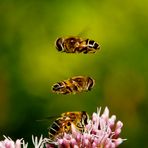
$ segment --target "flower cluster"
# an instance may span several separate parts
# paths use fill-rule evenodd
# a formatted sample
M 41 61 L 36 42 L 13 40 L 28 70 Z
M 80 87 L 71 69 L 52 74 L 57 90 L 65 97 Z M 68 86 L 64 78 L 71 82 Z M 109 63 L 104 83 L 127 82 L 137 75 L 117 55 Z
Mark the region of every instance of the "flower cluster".
M 1 141 L 0 142 L 0 148 L 21 148 L 22 145 L 24 147 L 22 148 L 27 148 L 28 144 L 25 144 L 24 140 L 22 139 L 15 140 L 17 141 L 15 142 L 9 137 L 5 137 L 4 135 L 5 140 Z
M 1 141 L 0 142 L 0 148 L 28 148 L 28 143 L 24 143 L 26 142 L 22 139 L 17 139 L 15 142 L 9 137 L 4 136 L 5 140 Z M 39 140 L 39 142 L 37 137 L 33 137 L 32 135 L 32 140 L 34 147 L 35 148 L 43 148 L 44 146 L 44 140 L 42 135 Z
M 32 136 L 32 138 L 33 144 L 35 148 L 44 148 L 42 147 L 51 148 L 56 148 L 54 147 L 63 148 L 115 148 L 119 146 L 125 139 L 120 138 L 121 129 L 123 125 L 124 124 L 120 121 L 114 122 L 116 121 L 116 117 L 117 116 L 113 115 L 109 118 L 109 109 L 106 107 L 104 111 L 101 116 L 101 109 L 102 108 L 98 109 L 97 113 L 93 113 L 92 118 L 88 123 L 85 128 L 83 133 L 82 133 L 75 128 L 75 125 L 71 124 L 71 133 L 64 133 L 63 137 L 56 138 L 54 141 L 45 137 L 44 139 L 42 135 L 39 140 L 35 137 Z M 15 143 L 11 138 L 8 137 L 8 138 L 4 136 L 6 140 L 0 141 L 0 148 L 27 148 L 28 146 L 28 142 L 26 145 L 23 139 L 18 140 L 17 139 Z
M 68 147 L 75 148 L 115 148 L 119 146 L 125 139 L 120 138 L 121 129 L 123 125 L 124 124 L 120 121 L 115 122 L 116 118 L 115 114 L 110 117 L 109 116 L 109 109 L 106 107 L 102 115 L 100 115 L 101 109 L 102 108 L 98 109 L 97 113 L 93 113 L 92 118 L 86 126 L 85 131 L 82 133 L 77 130 L 73 124 L 72 125 L 72 133 L 69 134 L 65 132 L 62 138 L 59 138 L 52 142 L 52 144 L 47 144 L 47 147 L 49 148 L 53 148 L 56 146 L 60 148 L 70 148 Z

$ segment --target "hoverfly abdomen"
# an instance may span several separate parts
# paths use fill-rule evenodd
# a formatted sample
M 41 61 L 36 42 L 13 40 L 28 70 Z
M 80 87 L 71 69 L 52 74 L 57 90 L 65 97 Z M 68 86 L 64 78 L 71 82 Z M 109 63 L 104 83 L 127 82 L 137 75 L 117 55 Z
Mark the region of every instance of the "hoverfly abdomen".
M 98 49 L 99 51 L 100 47 L 98 43 L 97 43 L 93 40 L 87 40 L 87 49 L 85 53 L 95 53 Z
M 55 120 L 49 129 L 49 136 L 51 139 L 55 136 L 53 135 L 56 135 L 58 131 L 59 131 L 61 127 L 60 126 L 60 120 Z
M 95 41 L 91 40 L 89 40 L 88 43 L 88 47 L 93 48 L 94 46 Z
M 100 48 L 99 44 L 95 43 L 93 47 L 95 48 L 93 49 L 100 49 Z

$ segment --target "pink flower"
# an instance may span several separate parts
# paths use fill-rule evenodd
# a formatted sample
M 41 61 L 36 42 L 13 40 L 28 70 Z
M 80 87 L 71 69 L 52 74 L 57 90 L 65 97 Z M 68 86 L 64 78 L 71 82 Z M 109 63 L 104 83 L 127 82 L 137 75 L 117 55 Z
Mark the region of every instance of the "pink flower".
M 0 148 L 27 148 L 28 146 L 28 142 L 26 145 L 23 139 L 17 139 L 15 143 L 9 136 L 8 139 L 5 135 L 4 137 L 5 139 L 2 141 L 0 141 Z M 32 135 L 32 140 L 34 147 L 35 148 L 43 148 L 45 144 L 44 141 L 42 134 L 40 138 L 38 142 L 38 138 L 33 136 Z
M 64 133 L 63 137 L 61 138 L 56 139 L 55 141 L 49 142 L 50 143 L 45 146 L 48 148 L 53 148 L 56 146 L 59 148 L 115 148 L 119 146 L 125 139 L 120 138 L 121 129 L 123 125 L 124 124 L 120 121 L 115 122 L 116 118 L 115 114 L 110 117 L 109 116 L 109 109 L 106 107 L 102 115 L 100 115 L 101 109 L 102 108 L 98 109 L 97 113 L 93 113 L 92 118 L 88 123 L 85 128 L 84 132 L 82 133 L 77 130 L 73 124 L 72 125 L 72 131 L 69 135 L 69 133 Z
M 0 142 L 0 148 L 21 148 L 21 145 L 23 145 L 23 148 L 27 148 L 28 144 L 25 144 L 24 140 L 22 139 L 17 139 L 15 143 L 9 136 L 8 138 L 4 136 L 5 140 L 1 141 Z

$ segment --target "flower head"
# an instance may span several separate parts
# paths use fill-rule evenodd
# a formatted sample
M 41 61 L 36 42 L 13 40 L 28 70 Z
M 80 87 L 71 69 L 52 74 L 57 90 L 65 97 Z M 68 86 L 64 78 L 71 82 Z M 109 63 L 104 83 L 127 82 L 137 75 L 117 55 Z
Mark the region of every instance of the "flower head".
M 14 141 L 9 137 L 4 136 L 5 139 L 2 141 L 0 141 L 0 148 L 28 148 L 28 143 L 24 143 L 26 142 L 22 139 L 17 139 L 16 142 Z M 32 136 L 32 140 L 34 147 L 35 148 L 43 148 L 45 143 L 44 144 L 45 140 L 43 138 L 42 134 L 39 140 L 37 139 L 39 138 Z
M 74 125 L 72 124 L 71 130 L 72 129 L 71 133 L 64 133 L 63 137 L 58 138 L 48 144 L 47 145 L 48 148 L 52 148 L 55 146 L 59 147 L 60 148 L 70 148 L 68 147 L 77 148 L 115 148 L 119 146 L 125 139 L 120 138 L 121 129 L 123 125 L 124 124 L 120 121 L 115 122 L 116 118 L 115 114 L 110 117 L 109 116 L 109 109 L 106 107 L 102 115 L 100 115 L 101 111 L 101 107 L 100 109 L 98 109 L 97 113 L 93 113 L 92 115 L 92 119 L 90 120 L 89 121 L 85 128 L 84 132 L 82 133 L 76 129 Z
M 21 145 L 23 145 L 23 148 L 27 148 L 28 144 L 25 144 L 24 140 L 22 139 L 17 139 L 15 142 L 9 137 L 4 136 L 5 140 L 1 141 L 0 142 L 0 148 L 21 148 Z

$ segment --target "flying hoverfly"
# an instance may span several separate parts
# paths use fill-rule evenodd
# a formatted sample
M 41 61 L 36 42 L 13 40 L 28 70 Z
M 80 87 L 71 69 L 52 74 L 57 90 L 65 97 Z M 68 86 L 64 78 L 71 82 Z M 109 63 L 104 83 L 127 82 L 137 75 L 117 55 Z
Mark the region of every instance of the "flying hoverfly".
M 61 94 L 74 94 L 86 91 L 90 91 L 93 87 L 95 83 L 94 79 L 90 78 L 92 77 L 84 76 L 76 76 L 74 77 L 67 79 L 69 80 L 64 80 L 53 85 L 52 90 L 54 93 Z
M 63 38 L 65 37 L 61 37 L 57 39 L 55 45 L 56 43 L 56 47 L 58 51 L 69 53 L 83 53 L 85 54 L 90 53 L 94 53 L 98 50 L 100 49 L 100 45 L 93 40 L 80 38 L 81 37 L 71 37 Z

